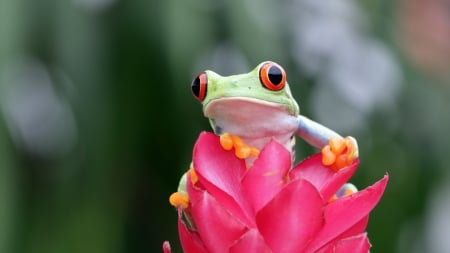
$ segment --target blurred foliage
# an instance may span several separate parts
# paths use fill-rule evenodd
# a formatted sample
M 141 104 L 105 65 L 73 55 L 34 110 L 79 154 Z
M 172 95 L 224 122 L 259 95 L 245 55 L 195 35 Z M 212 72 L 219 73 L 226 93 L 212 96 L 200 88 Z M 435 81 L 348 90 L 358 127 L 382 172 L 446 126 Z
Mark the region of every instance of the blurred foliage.
M 448 192 L 450 158 L 448 154 L 450 139 L 450 79 L 448 70 L 450 66 L 450 13 L 441 11 L 450 1 L 319 1 L 307 0 L 273 1 L 176 0 L 155 1 L 83 0 L 55 1 L 0 0 L 0 185 L 0 252 L 22 253 L 83 252 L 160 252 L 163 240 L 170 240 L 174 252 L 181 252 L 178 242 L 176 212 L 168 203 L 168 196 L 176 189 L 179 177 L 189 165 L 192 146 L 200 132 L 209 128 L 200 106 L 190 93 L 190 83 L 195 74 L 205 69 L 212 69 L 224 75 L 247 72 L 263 60 L 274 60 L 286 68 L 289 82 L 304 114 L 346 135 L 354 135 L 360 142 L 361 165 L 352 182 L 361 187 L 369 185 L 389 172 L 391 179 L 384 197 L 371 216 L 368 229 L 374 252 L 449 252 L 450 246 L 443 236 L 449 232 L 450 212 Z M 315 151 L 300 141 L 297 154 L 307 155 Z

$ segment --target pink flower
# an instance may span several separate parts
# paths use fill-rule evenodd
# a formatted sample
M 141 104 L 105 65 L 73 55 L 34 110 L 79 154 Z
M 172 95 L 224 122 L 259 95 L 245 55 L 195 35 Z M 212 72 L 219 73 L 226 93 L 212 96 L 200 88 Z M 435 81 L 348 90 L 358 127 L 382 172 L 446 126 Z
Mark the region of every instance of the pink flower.
M 365 231 L 370 211 L 374 208 L 382 196 L 388 180 L 387 176 L 364 190 L 336 199 L 331 198 L 350 178 L 356 170 L 359 163 L 358 158 L 350 165 L 336 172 L 321 164 L 321 154 L 313 155 L 292 168 L 291 163 L 291 154 L 281 145 L 274 140 L 267 144 L 261 151 L 253 166 L 247 169 L 244 160 L 237 158 L 233 151 L 227 151 L 222 148 L 216 135 L 204 132 L 199 137 L 193 151 L 193 165 L 195 173 L 188 173 L 186 186 L 189 197 L 189 205 L 186 209 L 178 208 L 178 226 L 180 240 L 185 253 L 265 252 L 288 253 L 369 252 L 370 244 Z

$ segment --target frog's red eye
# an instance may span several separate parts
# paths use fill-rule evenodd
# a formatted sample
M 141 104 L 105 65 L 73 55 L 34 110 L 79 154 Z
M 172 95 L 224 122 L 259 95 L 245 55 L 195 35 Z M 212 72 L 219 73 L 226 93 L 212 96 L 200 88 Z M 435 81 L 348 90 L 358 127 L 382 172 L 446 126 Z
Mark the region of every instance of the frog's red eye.
M 201 73 L 193 80 L 191 84 L 191 88 L 192 92 L 197 99 L 201 102 L 203 101 L 206 96 L 207 90 L 207 76 L 205 72 Z
M 286 75 L 284 69 L 279 65 L 273 62 L 267 62 L 261 66 L 259 73 L 260 80 L 263 86 L 268 89 L 273 91 L 277 91 L 281 90 L 285 86 L 286 80 Z

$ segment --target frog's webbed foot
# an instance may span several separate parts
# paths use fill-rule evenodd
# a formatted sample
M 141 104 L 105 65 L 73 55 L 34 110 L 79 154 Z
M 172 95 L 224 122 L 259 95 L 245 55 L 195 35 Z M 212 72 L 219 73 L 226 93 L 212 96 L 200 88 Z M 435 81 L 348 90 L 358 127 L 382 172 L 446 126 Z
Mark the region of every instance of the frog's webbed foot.
M 191 230 L 196 230 L 195 225 L 193 222 L 190 210 L 190 199 L 187 190 L 187 180 L 190 180 L 193 185 L 194 185 L 198 182 L 198 178 L 192 163 L 191 164 L 190 169 L 181 177 L 177 191 L 171 194 L 169 198 L 170 204 L 180 211 L 181 209 L 183 214 L 182 218 L 184 222 Z
M 183 175 L 180 180 L 177 192 L 172 193 L 169 199 L 170 204 L 176 208 L 186 209 L 189 205 L 189 197 L 187 191 L 187 182 L 188 174 L 190 175 L 190 179 L 193 185 L 197 182 L 198 178 L 195 172 L 195 170 L 191 163 L 190 169 L 185 173 Z
M 332 202 L 340 198 L 341 198 L 352 195 L 353 194 L 359 191 L 358 190 L 352 183 L 346 183 L 328 200 L 328 202 Z
M 231 150 L 233 147 L 235 150 L 235 154 L 238 158 L 243 159 L 245 159 L 251 156 L 256 157 L 258 156 L 260 151 L 256 148 L 248 145 L 244 143 L 244 142 L 239 136 L 228 134 L 230 133 L 224 133 L 220 135 L 220 143 L 223 149 L 226 150 Z
M 332 170 L 337 171 L 351 164 L 358 156 L 358 146 L 356 141 L 353 137 L 349 136 L 344 138 L 338 137 L 331 138 L 328 145 L 324 146 L 321 151 L 322 155 L 322 163 L 327 166 L 329 166 Z

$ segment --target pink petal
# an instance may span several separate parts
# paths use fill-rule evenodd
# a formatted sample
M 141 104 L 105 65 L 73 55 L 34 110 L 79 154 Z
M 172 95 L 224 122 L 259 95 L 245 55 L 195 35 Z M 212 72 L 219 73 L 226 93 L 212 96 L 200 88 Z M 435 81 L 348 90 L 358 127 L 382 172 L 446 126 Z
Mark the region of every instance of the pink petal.
M 346 253 L 350 252 L 357 253 L 367 253 L 369 250 L 371 246 L 366 233 L 360 235 L 344 239 L 340 241 L 336 244 L 335 253 Z
M 258 211 L 284 187 L 286 182 L 286 175 L 291 166 L 291 162 L 292 158 L 290 153 L 281 145 L 275 141 L 272 140 L 263 148 L 259 156 L 242 180 L 243 191 L 255 211 Z
M 163 244 L 163 252 L 166 253 L 171 253 L 171 247 L 169 242 L 168 241 L 164 241 Z
M 226 151 L 220 146 L 219 137 L 211 133 L 206 132 L 202 132 L 199 137 L 195 145 L 193 153 L 193 164 L 201 185 L 220 203 L 235 216 L 248 224 L 251 224 L 250 214 L 251 210 L 249 203 L 244 198 L 241 189 L 241 176 L 245 170 L 245 161 L 237 158 L 232 151 Z
M 314 252 L 315 253 L 334 253 L 334 245 L 327 245 L 327 246 Z
M 350 228 L 341 234 L 337 237 L 336 236 L 336 240 L 341 240 L 341 239 L 357 235 L 362 233 L 365 232 L 368 223 L 369 217 L 369 215 L 368 215 L 364 217 L 354 225 Z
M 328 243 L 320 250 L 317 252 L 322 252 L 323 250 L 335 245 L 335 244 L 343 239 L 354 236 L 359 235 L 364 233 L 368 222 L 369 216 L 365 216 L 362 220 L 358 222 L 353 226 L 349 229 L 338 236 Z M 329 251 L 324 251 L 327 252 Z
M 178 214 L 178 227 L 180 242 L 182 246 L 183 250 L 184 253 L 208 253 L 203 243 L 199 237 L 197 233 L 190 231 L 185 224 L 182 219 L 182 213 L 181 209 L 179 209 Z
M 328 243 L 338 236 L 352 227 L 364 218 L 376 205 L 380 199 L 385 189 L 388 179 L 387 174 L 385 177 L 369 187 L 350 196 L 335 200 L 326 206 L 324 214 L 325 216 L 325 225 L 321 231 L 316 236 L 308 247 L 306 252 L 314 252 L 319 248 Z
M 290 178 L 295 179 L 301 177 L 305 178 L 313 184 L 319 190 L 322 195 L 324 200 L 327 201 L 331 196 L 335 194 L 344 183 L 348 181 L 355 172 L 359 164 L 359 159 L 356 159 L 351 165 L 346 167 L 342 169 L 337 172 L 335 172 L 328 167 L 322 164 L 322 155 L 318 153 L 302 161 L 294 167 L 294 168 L 290 173 Z
M 363 233 L 356 236 L 346 238 L 341 240 L 334 244 L 332 244 L 320 250 L 315 252 L 316 253 L 350 253 L 348 252 L 355 253 L 368 253 L 371 246 L 366 233 Z
M 313 185 L 307 181 L 302 179 L 298 179 L 290 183 L 273 198 L 256 216 L 257 225 L 260 232 L 269 246 L 274 252 L 283 253 L 302 252 L 307 243 L 312 240 L 323 225 L 322 199 L 319 193 Z
M 229 252 L 232 253 L 254 252 L 263 253 L 272 253 L 272 250 L 268 247 L 260 233 L 255 229 L 251 229 L 245 234 L 231 247 Z
M 228 251 L 229 247 L 247 231 L 247 227 L 241 222 L 230 214 L 213 196 L 206 191 L 194 188 L 192 184 L 188 184 L 188 191 L 190 199 L 190 211 L 197 231 L 206 248 L 210 251 L 219 253 Z

